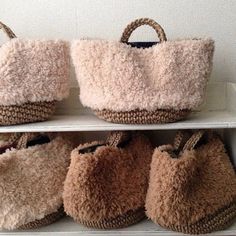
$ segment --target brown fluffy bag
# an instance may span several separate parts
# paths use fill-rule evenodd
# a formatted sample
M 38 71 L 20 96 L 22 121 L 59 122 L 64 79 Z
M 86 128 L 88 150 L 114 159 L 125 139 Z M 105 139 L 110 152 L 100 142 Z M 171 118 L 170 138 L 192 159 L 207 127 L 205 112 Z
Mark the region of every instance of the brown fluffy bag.
M 76 221 L 90 227 L 101 228 L 118 228 L 127 226 L 138 222 L 145 217 L 144 206 L 149 176 L 151 158 L 153 150 L 148 138 L 139 133 L 115 132 L 111 134 L 106 143 L 98 142 L 87 143 L 76 148 L 71 155 L 71 164 L 65 181 L 63 198 L 65 211 L 69 215 Z
M 184 141 L 186 134 L 180 133 L 176 136 L 175 145 L 166 145 L 158 147 L 153 154 L 151 166 L 149 187 L 146 200 L 146 212 L 148 217 L 153 221 L 167 228 L 184 233 L 197 234 L 209 233 L 216 230 L 221 230 L 228 226 L 236 216 L 236 177 L 234 169 L 225 150 L 224 145 L 218 135 L 212 132 L 196 131 L 185 143 Z

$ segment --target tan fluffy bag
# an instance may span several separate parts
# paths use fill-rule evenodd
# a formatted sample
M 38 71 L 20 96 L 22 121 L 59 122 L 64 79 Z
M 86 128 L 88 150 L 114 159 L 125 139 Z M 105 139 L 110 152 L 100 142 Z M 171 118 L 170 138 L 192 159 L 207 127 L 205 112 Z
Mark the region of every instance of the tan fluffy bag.
M 184 134 L 182 133 L 178 134 L 175 141 L 175 145 L 166 145 L 158 147 L 155 151 L 152 158 L 149 186 L 146 201 L 146 211 L 147 215 L 152 221 L 172 230 L 192 234 L 198 234 L 209 233 L 216 230 L 221 230 L 231 224 L 236 216 L 236 174 L 227 154 L 223 144 L 219 136 L 209 131 L 196 131 L 183 146 Z
M 9 140 L 0 142 L 0 228 L 9 230 L 18 229 L 25 229 L 36 228 L 53 223 L 64 215 L 62 195 L 63 189 L 63 183 L 65 179 L 68 167 L 70 163 L 70 153 L 73 149 L 72 142 L 65 139 L 60 135 L 29 133 L 19 134 L 10 135 Z

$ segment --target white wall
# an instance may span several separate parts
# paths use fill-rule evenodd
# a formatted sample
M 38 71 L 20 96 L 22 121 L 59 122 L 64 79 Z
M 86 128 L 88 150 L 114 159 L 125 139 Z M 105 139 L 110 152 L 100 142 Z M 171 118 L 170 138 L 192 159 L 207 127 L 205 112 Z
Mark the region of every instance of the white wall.
M 11 27 L 19 37 L 38 38 L 60 38 L 69 40 L 81 37 L 97 37 L 118 40 L 126 24 L 135 19 L 141 17 L 149 17 L 158 21 L 164 28 L 169 39 L 188 37 L 198 37 L 205 36 L 214 38 L 216 42 L 216 50 L 214 62 L 214 69 L 212 77 L 212 81 L 227 81 L 236 82 L 236 0 L 0 0 L 0 19 Z M 149 29 L 140 29 L 134 35 L 136 40 L 152 40 L 156 38 L 155 33 Z M 1 34 L 1 43 L 3 38 Z

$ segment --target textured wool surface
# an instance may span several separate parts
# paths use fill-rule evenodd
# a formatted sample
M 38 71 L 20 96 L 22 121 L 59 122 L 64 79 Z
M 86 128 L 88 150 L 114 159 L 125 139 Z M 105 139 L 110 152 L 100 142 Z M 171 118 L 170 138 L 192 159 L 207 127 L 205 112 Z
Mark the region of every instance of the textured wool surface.
M 72 44 L 71 51 L 73 62 L 75 66 L 77 78 L 80 88 L 80 97 L 82 104 L 93 109 L 98 110 L 107 109 L 115 111 L 128 111 L 138 109 L 145 109 L 150 111 L 158 109 L 192 109 L 197 107 L 203 102 L 206 84 L 210 75 L 212 68 L 212 62 L 214 47 L 214 42 L 210 39 L 200 39 L 198 40 L 189 40 L 169 41 L 158 44 L 148 48 L 135 48 L 123 43 L 101 40 L 80 40 L 76 41 Z
M 184 151 L 178 159 L 171 158 L 169 154 L 160 147 L 156 149 L 153 155 L 150 174 L 150 181 L 146 201 L 146 209 L 147 216 L 157 223 L 164 225 L 186 226 L 197 222 L 208 215 L 216 213 L 218 210 L 227 206 L 234 201 L 236 201 L 236 176 L 225 150 L 224 145 L 217 136 L 208 143 L 194 150 L 188 151 Z
M 0 46 L 0 105 L 18 105 L 29 102 L 60 100 L 68 96 L 69 92 L 69 44 L 60 40 L 52 41 L 54 40 L 35 40 L 13 39 Z
M 58 136 L 49 143 L 46 144 L 33 146 L 26 149 L 17 150 L 15 149 L 7 150 L 6 153 L 0 155 L 0 229 L 14 229 L 30 222 L 44 218 L 47 215 L 57 211 L 63 204 L 62 198 L 63 186 L 70 160 L 70 153 L 73 148 L 70 142 L 67 141 Z
M 71 158 L 71 162 L 67 176 L 65 181 L 63 197 L 65 210 L 67 214 L 71 216 L 78 221 L 96 221 L 114 218 L 127 212 L 132 209 L 134 210 L 144 206 L 145 199 L 149 175 L 149 171 L 152 153 L 153 149 L 149 141 L 146 137 L 138 135 L 134 137 L 128 145 L 122 148 L 107 146 L 98 147 L 94 153 L 79 154 L 78 149 L 87 145 L 80 146 L 72 152 Z M 93 142 L 94 146 L 99 142 Z

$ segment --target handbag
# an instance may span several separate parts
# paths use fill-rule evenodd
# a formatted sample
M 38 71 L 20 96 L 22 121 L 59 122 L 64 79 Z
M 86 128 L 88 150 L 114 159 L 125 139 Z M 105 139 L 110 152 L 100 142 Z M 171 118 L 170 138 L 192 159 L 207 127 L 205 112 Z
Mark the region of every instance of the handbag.
M 114 132 L 108 138 L 106 142 L 102 141 L 98 141 L 81 145 L 72 151 L 71 158 L 71 162 L 64 185 L 64 191 L 63 196 L 65 212 L 77 222 L 90 227 L 106 229 L 125 227 L 138 222 L 145 217 L 144 206 L 145 198 L 148 184 L 149 170 L 152 153 L 153 150 L 149 140 L 143 135 L 139 133 L 119 132 Z
M 211 131 L 205 131 L 202 130 L 193 132 L 190 136 L 184 132 L 178 133 L 175 139 L 174 145 L 167 145 L 161 146 L 155 149 L 152 159 L 149 185 L 146 200 L 146 214 L 152 221 L 162 226 L 172 230 L 190 234 L 203 234 L 218 230 L 222 230 L 230 225 L 236 217 L 236 174 L 227 154 L 223 143 L 218 135 Z
M 112 122 L 119 123 L 142 124 L 175 122 L 184 118 L 194 109 L 202 103 L 204 98 L 206 85 L 212 69 L 212 63 L 214 48 L 214 42 L 210 39 L 187 39 L 171 41 L 167 41 L 165 33 L 162 27 L 156 21 L 146 18 L 142 18 L 136 20 L 128 25 L 125 29 L 119 42 L 103 40 L 78 40 L 73 43 L 71 50 L 73 63 L 76 71 L 76 75 L 80 89 L 80 98 L 83 105 L 92 109 L 99 118 Z M 130 36 L 134 30 L 143 25 L 149 25 L 155 30 L 159 38 L 159 43 L 153 42 L 139 42 L 129 43 L 128 41 Z
M 66 98 L 69 94 L 69 47 L 66 42 L 59 40 L 38 40 L 18 39 L 11 29 L 4 24 L 0 22 L 0 27 L 6 34 L 11 39 L 0 47 L 0 125 L 9 125 L 41 121 L 47 120 L 55 112 L 56 102 Z
M 63 189 L 63 183 L 65 179 L 68 167 L 70 163 L 70 153 L 73 149 L 73 144 L 57 134 L 35 133 L 18 133 L 10 135 L 7 140 L 0 142 L 0 218 L 0 230 L 27 229 L 31 229 L 50 224 L 64 216 L 62 195 Z

